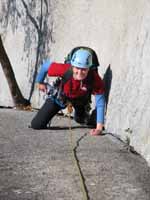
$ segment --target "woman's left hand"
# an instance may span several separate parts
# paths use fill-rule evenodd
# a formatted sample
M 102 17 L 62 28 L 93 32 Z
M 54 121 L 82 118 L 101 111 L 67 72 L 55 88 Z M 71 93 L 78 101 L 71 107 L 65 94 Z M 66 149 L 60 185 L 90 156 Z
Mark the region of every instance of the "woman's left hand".
M 90 135 L 95 136 L 101 135 L 102 134 L 102 130 L 97 129 L 93 129 L 90 131 Z
M 104 124 L 100 123 L 97 123 L 97 124 L 96 128 L 91 130 L 90 133 L 90 135 L 94 136 L 101 135 L 103 130 Z

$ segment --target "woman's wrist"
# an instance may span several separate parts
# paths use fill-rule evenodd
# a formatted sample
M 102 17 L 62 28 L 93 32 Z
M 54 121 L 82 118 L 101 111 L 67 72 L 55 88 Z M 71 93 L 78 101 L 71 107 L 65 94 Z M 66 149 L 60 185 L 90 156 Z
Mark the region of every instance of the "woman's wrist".
M 100 123 L 97 123 L 96 128 L 97 130 L 102 131 L 104 127 L 104 124 Z

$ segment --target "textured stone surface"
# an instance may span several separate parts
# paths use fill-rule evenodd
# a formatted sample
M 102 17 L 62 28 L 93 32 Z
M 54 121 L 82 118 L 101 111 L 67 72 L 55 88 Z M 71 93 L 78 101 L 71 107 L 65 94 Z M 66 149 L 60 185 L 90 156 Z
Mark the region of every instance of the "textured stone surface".
M 69 200 L 76 200 L 83 199 L 82 189 L 79 177 L 72 156 L 70 142 L 71 141 L 70 134 L 68 127 L 70 123 L 68 118 L 55 117 L 52 123 L 52 128 L 48 130 L 33 130 L 28 127 L 32 118 L 35 114 L 35 112 L 25 112 L 21 111 L 0 109 L 0 193 L 0 200 L 49 200 L 54 199 L 58 200 L 62 199 Z M 97 137 L 93 137 L 89 135 L 89 129 L 80 126 L 71 120 L 73 139 L 73 143 L 76 148 L 76 153 L 82 173 L 84 177 L 88 195 L 90 200 L 132 200 L 150 200 L 150 170 L 145 161 L 140 155 L 130 153 L 125 149 L 124 144 L 119 141 L 114 137 L 108 135 Z
M 49 4 L 49 28 L 53 27 L 52 32 L 53 39 L 49 46 L 50 50 L 48 55 L 54 60 L 59 61 L 63 61 L 65 56 L 74 46 L 83 45 L 90 46 L 95 49 L 99 57 L 101 67 L 98 71 L 103 77 L 110 63 L 110 69 L 106 77 L 108 89 L 110 87 L 106 119 L 106 126 L 107 130 L 117 135 L 125 141 L 127 140 L 138 152 L 144 156 L 149 163 L 150 163 L 150 112 L 150 102 L 149 98 L 150 92 L 150 69 L 149 71 L 150 55 L 149 53 L 150 49 L 150 19 L 149 15 L 150 5 L 147 0 L 134 0 L 130 1 L 118 0 L 114 2 L 109 0 L 92 0 L 94 1 L 80 0 L 73 1 L 69 0 L 61 1 L 52 0 Z M 20 27 L 24 24 L 19 20 L 14 34 L 9 26 L 6 32 L 3 36 L 5 45 L 16 75 L 17 80 L 25 97 L 28 98 L 31 85 L 30 80 L 36 57 L 37 49 L 36 50 L 37 33 L 31 22 L 28 32 L 32 32 L 33 38 L 28 44 L 31 44 L 28 54 L 23 54 L 24 50 L 24 28 Z M 0 68 L 0 77 L 1 81 L 0 88 L 0 105 L 12 105 L 12 101 L 4 75 Z M 32 103 L 34 107 L 39 107 L 43 100 L 42 96 L 36 90 L 32 98 Z M 24 9 L 20 1 L 19 9 L 25 17 Z M 32 12 L 36 20 L 38 13 Z M 29 1 L 26 1 L 28 6 Z M 11 50 L 13 46 L 14 51 Z

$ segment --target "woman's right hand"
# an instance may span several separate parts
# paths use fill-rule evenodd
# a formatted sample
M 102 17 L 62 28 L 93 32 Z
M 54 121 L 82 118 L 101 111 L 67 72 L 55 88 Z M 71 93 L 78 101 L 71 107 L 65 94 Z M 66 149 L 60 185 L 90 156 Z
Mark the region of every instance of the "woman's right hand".
M 37 83 L 37 88 L 41 91 L 47 93 L 47 85 L 44 83 Z

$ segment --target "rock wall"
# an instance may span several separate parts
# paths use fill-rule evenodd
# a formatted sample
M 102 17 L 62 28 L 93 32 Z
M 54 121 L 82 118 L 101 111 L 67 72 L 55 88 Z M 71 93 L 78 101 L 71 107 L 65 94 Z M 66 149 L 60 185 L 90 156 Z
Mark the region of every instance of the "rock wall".
M 150 129 L 150 102 L 149 98 L 150 94 L 150 71 L 149 67 L 150 59 L 150 14 L 149 16 L 150 4 L 148 0 L 118 0 L 114 1 L 106 0 L 78 0 L 74 1 L 68 0 L 63 1 L 57 0 L 48 0 L 49 12 L 49 26 L 46 28 L 51 29 L 53 39 L 49 44 L 49 50 L 47 54 L 52 60 L 59 61 L 63 61 L 65 56 L 74 46 L 83 45 L 92 47 L 98 54 L 101 65 L 99 72 L 106 82 L 107 111 L 106 116 L 106 129 L 119 137 L 134 147 L 136 151 L 143 155 L 150 164 L 150 137 L 149 133 Z M 7 33 L 4 38 L 4 42 L 9 56 L 12 62 L 16 76 L 22 91 L 27 98 L 29 94 L 28 88 L 32 85 L 29 80 L 31 78 L 28 72 L 32 70 L 26 66 L 32 65 L 36 58 L 36 48 L 35 41 L 37 41 L 37 36 L 34 37 L 34 43 L 31 39 L 31 54 L 25 55 L 23 50 L 25 33 L 22 28 L 22 24 L 15 29 L 15 35 L 7 26 Z M 5 79 L 0 68 L 0 92 L 1 96 L 0 101 L 0 105 L 5 105 L 12 104 Z M 42 100 L 36 90 L 32 97 L 32 102 L 34 106 L 39 106 Z

